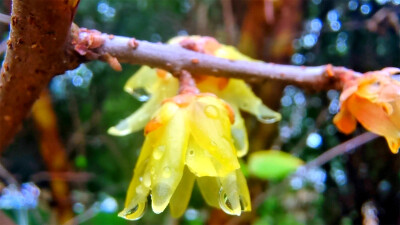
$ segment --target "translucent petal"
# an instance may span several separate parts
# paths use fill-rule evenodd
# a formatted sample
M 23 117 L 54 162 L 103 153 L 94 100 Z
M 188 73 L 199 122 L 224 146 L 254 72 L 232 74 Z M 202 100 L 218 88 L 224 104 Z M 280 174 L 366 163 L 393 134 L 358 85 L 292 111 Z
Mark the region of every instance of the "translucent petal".
M 161 213 L 165 209 L 169 202 L 182 177 L 185 163 L 185 158 L 189 132 L 187 127 L 183 110 L 179 110 L 174 117 L 172 117 L 168 124 L 161 128 L 149 133 L 146 139 L 152 140 L 154 144 L 158 140 L 159 142 L 152 148 L 159 149 L 164 149 L 162 154 L 160 156 L 151 158 L 152 177 L 151 181 L 152 199 L 152 208 L 155 213 Z
M 147 201 L 147 197 L 149 193 L 149 188 L 142 185 L 141 181 L 144 174 L 149 162 L 149 157 L 152 153 L 151 149 L 152 145 L 150 141 L 146 140 L 142 148 L 141 153 L 137 162 L 134 170 L 134 174 L 129 186 L 127 193 L 124 210 L 118 215 L 127 219 L 134 220 L 139 219 L 143 215 L 145 206 Z
M 259 99 L 247 85 L 244 81 L 236 79 L 230 79 L 229 83 L 225 89 L 221 93 L 219 96 L 225 100 L 232 105 L 236 105 L 241 109 L 250 113 L 257 117 L 260 122 L 267 123 L 272 123 L 280 120 L 282 115 L 270 109 L 262 103 L 261 99 Z
M 190 199 L 195 179 L 195 176 L 191 173 L 187 167 L 185 167 L 183 176 L 170 201 L 170 207 L 171 215 L 176 218 L 181 217 L 186 210 L 188 204 Z
M 233 109 L 235 114 L 235 121 L 233 125 L 232 123 L 231 130 L 232 138 L 234 142 L 235 147 L 237 151 L 237 157 L 241 157 L 247 154 L 248 150 L 248 138 L 246 129 L 244 121 L 240 113 L 238 108 L 236 106 L 232 106 Z
M 225 177 L 221 178 L 221 188 L 219 194 L 219 204 L 221 209 L 226 213 L 231 215 L 235 215 L 239 216 L 241 213 L 241 209 L 239 193 L 239 189 L 237 185 L 236 170 Z
M 141 218 L 144 215 L 147 203 L 147 201 L 146 201 L 138 203 L 136 206 L 130 208 L 126 208 L 117 215 L 128 220 L 137 220 Z
M 239 169 L 222 178 L 221 179 L 221 188 L 219 194 L 219 204 L 222 210 L 229 214 L 234 215 L 240 215 L 242 211 L 251 211 L 251 206 L 250 197 L 246 181 L 240 169 Z
M 142 66 L 127 82 L 124 87 L 124 90 L 133 95 L 135 90 L 143 89 L 150 94 L 152 94 L 157 90 L 156 86 L 157 82 L 160 78 L 157 75 L 157 74 L 156 70 L 151 68 L 147 66 Z
M 161 103 L 164 98 L 162 95 L 156 94 L 155 93 L 149 101 L 145 103 L 137 110 L 133 114 L 121 121 L 115 126 L 108 129 L 108 133 L 112 135 L 119 136 L 123 136 L 140 130 L 144 128 L 151 118 L 154 112 L 159 108 Z
M 219 177 L 220 176 L 225 176 L 229 173 L 239 168 L 240 166 L 237 159 L 235 146 L 234 148 L 231 133 L 231 124 L 225 107 L 223 102 L 217 98 L 208 96 L 209 97 L 203 97 L 197 98 L 197 102 L 191 106 L 188 118 L 190 126 L 191 133 L 199 147 L 208 152 L 212 157 L 212 163 Z M 207 170 L 196 171 L 188 165 L 192 172 L 198 176 L 210 176 L 210 174 L 206 174 Z
M 220 187 L 221 189 L 220 181 L 215 177 L 198 177 L 197 179 L 197 183 L 199 187 L 201 193 L 207 204 L 214 207 L 219 208 L 219 202 L 218 202 Z
M 156 86 L 158 91 L 154 92 L 149 101 L 145 103 L 129 117 L 119 122 L 116 126 L 109 128 L 108 133 L 112 135 L 121 136 L 125 135 L 141 130 L 147 124 L 154 113 L 160 106 L 162 101 L 175 95 L 176 95 L 178 88 L 177 84 L 174 80 L 170 79 L 168 80 L 159 80 Z
M 251 202 L 250 195 L 245 177 L 240 169 L 238 169 L 237 171 L 236 169 L 237 182 L 239 193 L 240 200 L 242 211 L 251 211 Z

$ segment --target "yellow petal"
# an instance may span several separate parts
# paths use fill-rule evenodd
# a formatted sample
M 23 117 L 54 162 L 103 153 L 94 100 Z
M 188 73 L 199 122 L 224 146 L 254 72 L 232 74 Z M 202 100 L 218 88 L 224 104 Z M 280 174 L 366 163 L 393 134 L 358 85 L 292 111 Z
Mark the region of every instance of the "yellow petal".
M 183 176 L 170 201 L 170 209 L 172 217 L 176 218 L 181 217 L 186 210 L 188 204 L 190 199 L 195 179 L 195 176 L 191 173 L 187 167 L 185 167 Z
M 219 180 L 215 177 L 198 177 L 197 179 L 197 183 L 199 187 L 201 193 L 203 197 L 207 204 L 216 208 L 219 208 L 219 200 L 218 202 L 219 197 L 219 193 L 221 186 Z
M 233 109 L 235 114 L 235 120 L 233 125 L 232 123 L 231 130 L 232 138 L 234 142 L 235 147 L 237 151 L 237 157 L 241 157 L 247 154 L 248 150 L 248 139 L 247 132 L 244 121 L 240 113 L 238 108 L 236 106 L 232 106 Z
M 137 110 L 131 115 L 118 123 L 117 125 L 112 127 L 108 129 L 108 133 L 112 135 L 119 136 L 123 136 L 140 130 L 144 128 L 151 118 L 154 112 L 159 108 L 162 101 L 164 99 L 162 95 L 155 94 L 148 102 L 145 103 Z
M 217 170 L 218 176 L 225 176 L 229 173 L 239 168 L 240 166 L 237 159 L 235 146 L 234 147 L 231 135 L 231 126 L 229 117 L 222 101 L 214 97 L 204 97 L 198 98 L 197 102 L 191 106 L 191 116 L 188 116 L 189 123 L 192 136 L 196 142 L 203 150 L 208 152 L 212 157 L 214 168 Z M 207 176 L 208 175 L 192 169 L 190 165 L 188 165 L 189 167 L 196 176 Z
M 141 90 L 141 89 L 145 91 L 149 94 L 153 94 L 157 89 L 156 88 L 157 81 L 160 79 L 157 75 L 156 70 L 151 68 L 147 66 L 142 66 L 127 82 L 124 87 L 124 90 L 129 93 L 135 96 L 135 91 Z
M 143 129 L 150 119 L 154 113 L 159 108 L 162 101 L 175 95 L 176 95 L 178 88 L 178 84 L 176 80 L 170 79 L 163 80 L 158 78 L 156 78 L 151 87 L 155 87 L 157 91 L 150 91 L 153 93 L 149 100 L 145 103 L 129 117 L 119 122 L 116 126 L 109 128 L 108 133 L 112 135 L 123 136 Z M 132 81 L 128 81 L 129 85 L 127 84 L 130 88 L 134 85 L 131 83 L 138 84 Z M 147 73 L 142 72 L 138 74 L 140 76 Z M 146 70 L 151 68 L 143 68 Z M 135 77 L 138 75 L 133 75 Z
M 145 173 L 146 168 L 148 168 L 149 158 L 152 153 L 152 143 L 148 140 L 146 140 L 143 146 L 139 157 L 134 170 L 134 174 L 129 186 L 127 193 L 124 210 L 119 213 L 119 216 L 131 220 L 137 220 L 143 215 L 147 200 L 147 197 L 149 193 L 149 188 L 144 186 L 141 181 Z
M 216 160 L 215 160 L 213 155 L 206 149 L 204 149 L 197 143 L 192 135 L 191 135 L 189 139 L 187 152 L 186 153 L 186 164 L 192 173 L 196 175 L 197 177 L 208 176 L 217 176 L 218 174 L 217 170 L 220 170 L 222 165 Z
M 152 208 L 155 213 L 161 213 L 165 209 L 169 202 L 182 177 L 185 163 L 186 150 L 188 142 L 188 138 L 189 132 L 187 127 L 183 110 L 178 110 L 176 114 L 171 119 L 169 123 L 162 127 L 148 134 L 147 138 L 157 145 L 153 147 L 155 150 L 151 159 L 152 177 L 151 181 L 152 199 Z
M 250 113 L 257 117 L 260 122 L 267 123 L 272 123 L 280 120 L 281 118 L 280 114 L 270 109 L 262 103 L 261 99 L 259 99 L 247 85 L 244 81 L 236 79 L 230 79 L 227 87 L 223 90 L 219 96 L 225 100 L 232 105 L 236 105 L 241 109 Z
M 240 169 L 239 169 L 223 177 L 201 177 L 197 178 L 197 182 L 204 199 L 206 200 L 207 204 L 217 208 L 220 208 L 227 213 L 233 215 L 240 215 L 242 211 L 251 211 L 251 204 L 250 197 L 246 181 Z
M 244 176 L 243 172 L 239 169 L 237 170 L 236 171 L 237 181 L 239 196 L 240 198 L 242 211 L 251 211 L 251 202 L 250 195 L 247 184 L 246 179 Z
M 243 174 L 240 169 L 238 169 L 227 176 L 222 178 L 220 178 L 221 182 L 221 189 L 219 195 L 219 204 L 222 210 L 229 214 L 234 215 L 240 215 L 242 211 L 251 211 L 251 204 L 250 197 L 246 181 Z

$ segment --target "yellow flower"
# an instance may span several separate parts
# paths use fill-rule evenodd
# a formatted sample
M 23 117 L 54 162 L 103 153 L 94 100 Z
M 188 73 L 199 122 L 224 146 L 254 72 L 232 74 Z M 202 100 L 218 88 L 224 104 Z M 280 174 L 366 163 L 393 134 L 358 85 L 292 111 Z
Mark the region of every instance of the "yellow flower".
M 212 94 L 201 94 L 185 93 L 165 100 L 145 128 L 146 139 L 134 171 L 134 176 L 129 186 L 125 208 L 119 215 L 124 218 L 134 220 L 140 218 L 144 212 L 148 196 L 151 192 L 152 208 L 155 213 L 162 213 L 169 203 L 171 214 L 175 217 L 181 216 L 185 211 L 190 198 L 193 186 L 196 179 L 204 198 L 208 204 L 223 209 L 227 214 L 240 215 L 242 211 L 249 211 L 251 207 L 250 198 L 246 182 L 241 171 L 231 133 L 231 124 L 235 118 L 229 105 Z
M 390 148 L 393 153 L 397 153 L 400 146 L 400 82 L 392 78 L 391 75 L 399 73 L 400 69 L 394 68 L 387 68 L 380 71 L 376 71 L 368 73 L 358 78 L 345 81 L 344 89 L 340 97 L 341 105 L 340 112 L 334 118 L 334 122 L 338 129 L 344 133 L 348 134 L 354 131 L 356 127 L 356 121 L 360 122 L 366 129 L 377 134 L 385 137 Z
M 280 114 L 269 109 L 262 102 L 242 80 L 234 79 L 220 78 L 197 74 L 193 75 L 195 82 L 191 79 L 203 94 L 195 92 L 182 92 L 179 81 L 168 72 L 143 66 L 133 77 L 129 79 L 124 89 L 142 101 L 146 101 L 138 110 L 115 126 L 109 129 L 109 133 L 115 135 L 125 135 L 145 128 L 146 138 L 134 171 L 134 176 L 129 187 L 125 207 L 119 216 L 132 220 L 140 218 L 146 205 L 147 197 L 151 192 L 153 212 L 161 213 L 169 203 L 172 216 L 178 217 L 182 215 L 187 206 L 195 180 L 196 180 L 207 203 L 212 206 L 223 209 L 227 213 L 239 216 L 242 211 L 251 210 L 249 194 L 245 178 L 241 172 L 237 157 L 241 157 L 248 152 L 248 141 L 244 121 L 240 114 L 239 109 L 246 111 L 256 116 L 260 121 L 268 123 L 280 120 Z M 237 51 L 232 47 L 219 44 L 214 38 L 193 36 L 175 38 L 169 42 L 192 50 L 234 60 L 252 60 Z
M 203 75 L 194 75 L 197 85 L 201 92 L 210 92 L 229 103 L 235 113 L 235 123 L 231 126 L 232 134 L 236 148 L 240 157 L 245 155 L 248 150 L 248 140 L 244 122 L 239 110 L 240 109 L 256 116 L 258 120 L 264 123 L 271 123 L 281 120 L 281 115 L 273 111 L 263 104 L 261 100 L 254 94 L 249 86 L 244 81 L 237 79 L 220 78 Z M 178 91 L 179 87 L 179 81 L 169 73 L 165 71 L 157 69 L 152 69 L 144 65 L 136 74 L 129 79 L 124 88 L 127 92 L 141 99 L 143 92 L 151 97 L 142 107 L 129 117 L 121 121 L 115 126 L 109 129 L 109 133 L 115 135 L 124 135 L 141 130 L 150 119 L 151 115 L 159 106 L 164 99 L 174 97 Z M 207 54 L 211 54 L 220 57 L 235 60 L 245 60 L 250 61 L 252 59 L 240 53 L 233 47 L 220 44 L 213 38 L 196 36 L 174 38 L 169 42 L 172 44 L 178 44 L 191 49 L 197 51 Z

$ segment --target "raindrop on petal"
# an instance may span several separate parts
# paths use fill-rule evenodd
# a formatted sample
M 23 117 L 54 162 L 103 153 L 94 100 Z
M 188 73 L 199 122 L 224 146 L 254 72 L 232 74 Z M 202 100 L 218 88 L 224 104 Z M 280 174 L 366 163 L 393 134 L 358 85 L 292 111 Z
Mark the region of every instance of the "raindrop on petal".
M 165 167 L 163 171 L 162 176 L 165 178 L 169 178 L 171 175 L 171 171 L 169 167 Z
M 125 209 L 117 215 L 125 219 L 130 220 L 137 220 L 141 218 L 144 214 L 146 207 L 146 202 L 142 202 L 132 207 L 129 207 L 129 209 Z
M 213 105 L 207 105 L 204 110 L 204 112 L 207 116 L 207 117 L 215 119 L 216 117 L 217 119 L 219 112 L 218 114 L 218 109 Z
M 235 215 L 239 216 L 241 213 L 241 206 L 239 198 L 236 198 L 239 196 L 233 196 L 235 195 L 231 193 L 231 196 L 228 196 L 225 191 L 221 187 L 219 194 L 219 204 L 222 210 L 226 213 L 231 215 Z
M 159 160 L 162 156 L 163 155 L 165 150 L 165 146 L 159 146 L 154 150 L 153 154 L 152 154 L 154 159 Z
M 132 90 L 132 92 L 131 92 L 134 97 L 139 101 L 144 102 L 150 99 L 150 95 L 145 89 L 141 88 L 137 88 L 137 89 Z

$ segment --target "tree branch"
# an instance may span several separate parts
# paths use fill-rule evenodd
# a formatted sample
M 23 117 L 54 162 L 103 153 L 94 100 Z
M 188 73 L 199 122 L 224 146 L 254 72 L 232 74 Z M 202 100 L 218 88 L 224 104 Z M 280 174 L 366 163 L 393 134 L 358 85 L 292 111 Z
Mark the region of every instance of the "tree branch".
M 70 38 L 70 28 L 75 10 L 79 1 L 77 0 L 54 0 L 50 1 L 26 0 L 15 0 L 12 5 L 11 28 L 10 38 L 7 42 L 8 46 L 0 77 L 0 149 L 3 149 L 11 140 L 19 129 L 22 121 L 26 116 L 35 100 L 38 98 L 41 91 L 55 75 L 64 73 L 68 69 L 72 69 L 78 65 L 77 57 L 70 57 L 76 54 L 69 51 L 68 42 Z
M 204 74 L 222 77 L 230 77 L 243 79 L 247 80 L 252 79 L 271 79 L 282 80 L 302 86 L 306 86 L 317 90 L 340 89 L 342 86 L 340 78 L 345 75 L 358 76 L 362 74 L 343 67 L 335 67 L 331 65 L 327 65 L 312 67 L 284 65 L 263 62 L 235 61 L 216 57 L 188 50 L 178 45 L 168 45 L 157 43 L 152 43 L 145 41 L 141 41 L 126 37 L 102 35 L 104 43 L 93 51 L 101 55 L 109 54 L 122 62 L 145 65 L 162 69 L 172 72 L 182 70 L 186 70 L 193 74 Z M 132 45 L 133 41 L 136 44 Z
M 78 2 L 77 0 L 54 0 L 42 5 L 33 0 L 26 1 L 16 0 L 13 5 L 13 11 L 11 19 L 11 33 L 6 56 L 3 66 L 0 81 L 0 144 L 0 150 L 4 148 L 14 136 L 33 103 L 38 97 L 41 91 L 55 75 L 64 73 L 66 70 L 75 68 L 81 62 L 91 60 L 102 60 L 108 62 L 116 71 L 121 69 L 119 62 L 146 65 L 166 70 L 174 73 L 185 69 L 192 74 L 204 74 L 222 77 L 230 77 L 248 80 L 255 79 L 272 79 L 285 81 L 316 90 L 341 89 L 342 85 L 342 78 L 350 76 L 358 76 L 362 74 L 343 67 L 327 65 L 312 67 L 285 65 L 261 62 L 235 61 L 216 57 L 189 50 L 179 45 L 169 45 L 136 40 L 132 38 L 103 34 L 97 30 L 79 29 L 75 26 L 70 29 L 72 18 Z
M 335 157 L 346 153 L 366 143 L 375 139 L 380 136 L 370 132 L 366 132 L 364 133 L 338 145 L 328 150 L 316 158 L 309 162 L 303 167 L 308 168 L 318 167 L 328 162 Z

